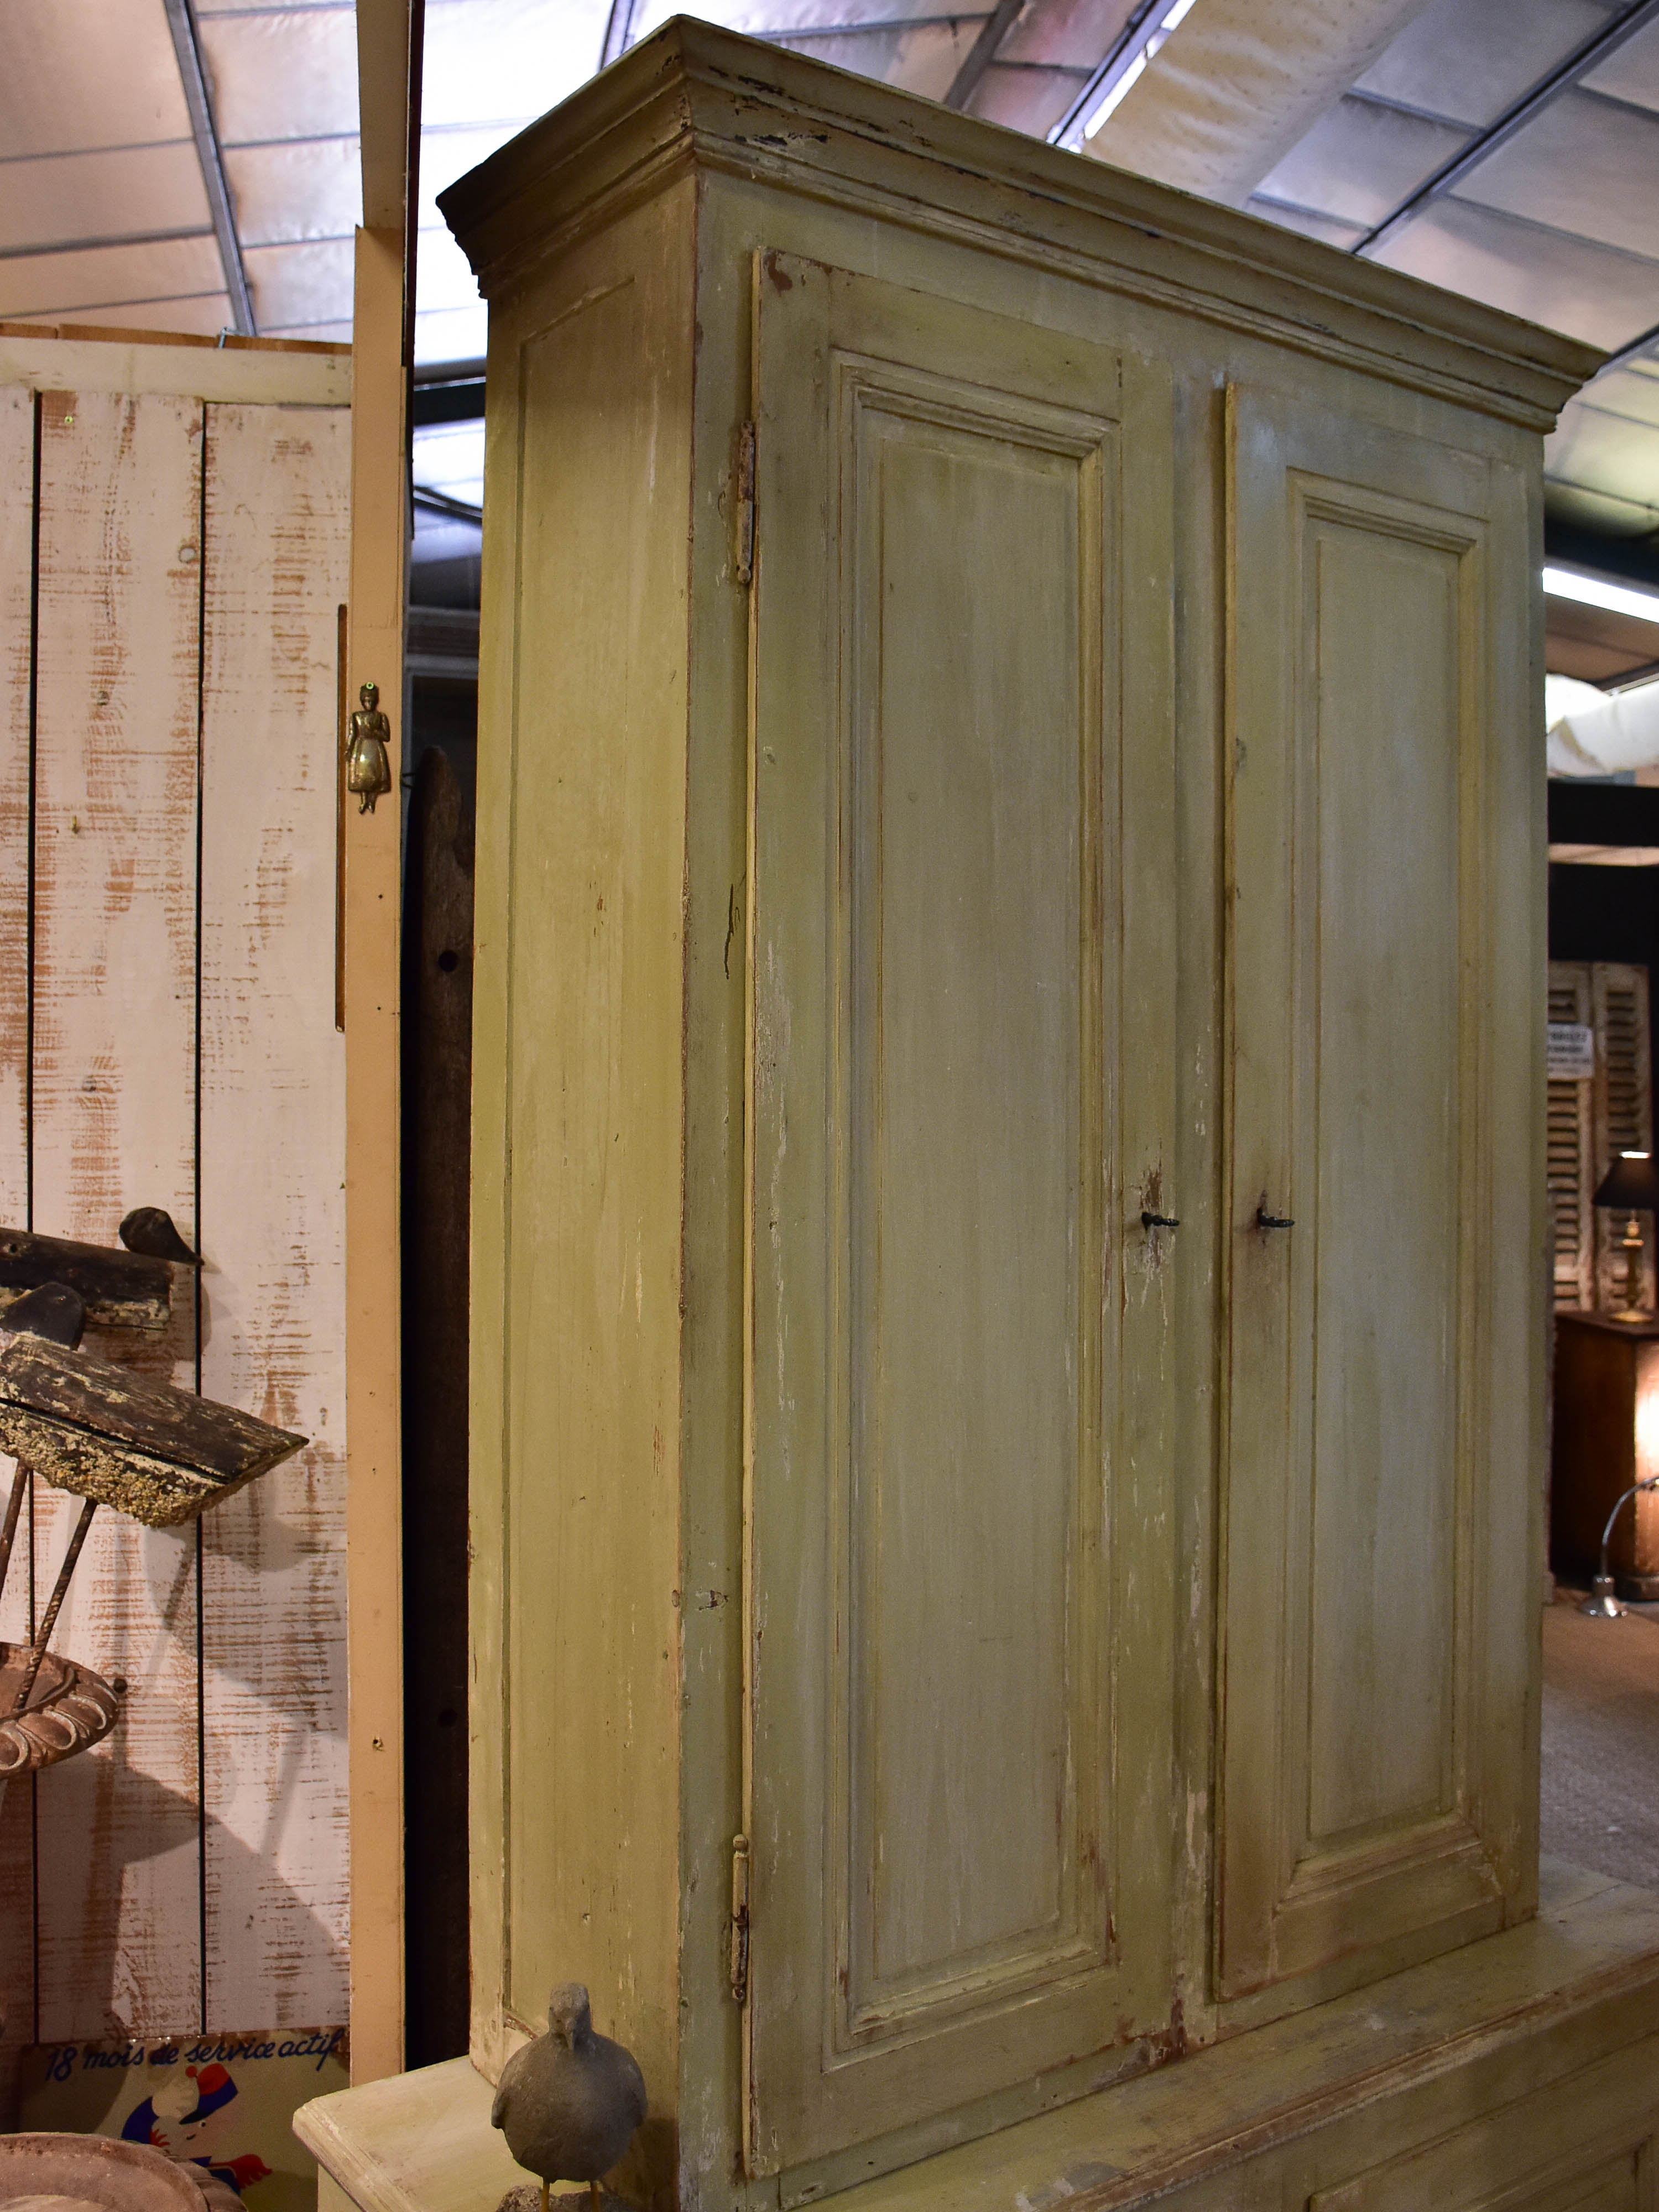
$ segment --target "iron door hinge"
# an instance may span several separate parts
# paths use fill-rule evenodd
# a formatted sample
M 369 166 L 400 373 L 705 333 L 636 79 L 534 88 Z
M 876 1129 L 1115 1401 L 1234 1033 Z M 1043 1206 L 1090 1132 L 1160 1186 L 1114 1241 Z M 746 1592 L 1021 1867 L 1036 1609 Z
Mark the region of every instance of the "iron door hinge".
M 729 1972 L 731 1990 L 733 1999 L 741 2006 L 748 2002 L 750 1942 L 750 1847 L 747 1838 L 739 1834 L 732 1840 L 732 1905 Z
M 752 582 L 756 537 L 756 425 L 751 422 L 742 423 L 738 433 L 736 580 L 747 587 Z

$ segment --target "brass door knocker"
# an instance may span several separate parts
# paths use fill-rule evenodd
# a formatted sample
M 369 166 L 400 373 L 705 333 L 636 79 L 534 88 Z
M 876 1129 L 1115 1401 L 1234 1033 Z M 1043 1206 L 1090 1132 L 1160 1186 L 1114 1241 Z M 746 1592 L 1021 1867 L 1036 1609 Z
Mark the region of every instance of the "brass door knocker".
M 388 716 L 378 708 L 378 685 L 368 682 L 360 688 L 361 708 L 351 714 L 346 757 L 346 788 L 360 797 L 360 813 L 374 811 L 378 797 L 389 792 L 392 785 L 387 750 L 391 731 Z

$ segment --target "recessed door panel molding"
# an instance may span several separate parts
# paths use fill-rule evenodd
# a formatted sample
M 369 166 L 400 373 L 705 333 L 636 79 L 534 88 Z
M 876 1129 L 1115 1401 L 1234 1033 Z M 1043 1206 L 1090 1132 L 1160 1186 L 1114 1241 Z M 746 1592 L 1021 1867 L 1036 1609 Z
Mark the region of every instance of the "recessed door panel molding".
M 1100 915 L 1084 825 L 1098 812 L 1099 585 L 1026 597 L 1006 587 L 1013 574 L 1079 578 L 1082 546 L 1100 547 L 1109 428 L 1054 425 L 1031 444 L 1033 410 L 839 359 L 842 465 L 852 496 L 839 804 L 847 861 L 836 993 L 838 1089 L 830 1467 L 836 1649 L 831 1822 L 837 2051 L 918 2033 L 996 1989 L 1097 1963 L 1107 1954 L 1097 1835 L 1102 1713 L 1083 1623 L 1098 1618 L 1099 1499 L 1085 1471 L 1096 1460 L 1101 1312 L 1079 1294 L 1100 1273 L 1101 1095 L 1082 1070 L 1099 1065 Z
M 758 265 L 757 545 L 754 596 L 753 1435 L 750 1481 L 750 2171 L 771 2172 L 901 2128 L 1167 2026 L 1170 1714 L 1143 1685 L 1170 1681 L 1164 1322 L 1140 1211 L 1173 1128 L 1170 1033 L 1151 984 L 1170 960 L 1170 504 L 1167 380 L 1127 355 L 775 253 Z M 1120 1670 L 1133 1652 L 1141 1690 L 1120 1698 Z
M 1486 1790 L 1492 1733 L 1505 1717 L 1488 1706 L 1483 1656 L 1488 1574 L 1479 1537 L 1489 1474 L 1490 1274 L 1497 1250 L 1486 1146 L 1493 1012 L 1476 983 L 1492 931 L 1485 787 L 1492 708 L 1489 542 L 1494 493 L 1484 460 L 1245 387 L 1229 392 L 1230 1166 L 1218 1984 L 1232 1998 L 1494 1905 L 1507 1887 Z

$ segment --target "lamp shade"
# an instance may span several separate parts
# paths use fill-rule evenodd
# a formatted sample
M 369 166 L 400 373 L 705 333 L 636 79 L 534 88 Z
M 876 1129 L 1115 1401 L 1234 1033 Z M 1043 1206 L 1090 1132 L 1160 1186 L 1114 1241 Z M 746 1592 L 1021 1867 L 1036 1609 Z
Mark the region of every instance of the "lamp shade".
M 1622 1153 L 1615 1158 L 1609 1170 L 1594 1194 L 1594 1206 L 1628 1212 L 1643 1211 L 1659 1213 L 1659 1173 L 1656 1172 L 1651 1156 L 1647 1153 Z

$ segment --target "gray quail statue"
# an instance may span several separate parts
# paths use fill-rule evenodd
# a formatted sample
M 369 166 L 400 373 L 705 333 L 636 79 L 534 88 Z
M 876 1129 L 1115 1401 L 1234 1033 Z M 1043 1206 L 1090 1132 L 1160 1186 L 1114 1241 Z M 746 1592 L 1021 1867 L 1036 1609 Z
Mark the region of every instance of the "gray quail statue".
M 599 2178 L 617 2163 L 647 2113 L 647 2093 L 639 2066 L 626 2048 L 592 2030 L 586 1987 L 570 1982 L 554 1988 L 550 2000 L 548 2032 L 515 2051 L 502 2069 L 492 2107 L 491 2124 L 501 2130 L 515 2161 L 541 2179 L 541 2212 L 548 2212 L 550 2185 L 556 2179 L 589 2182 L 594 2212 L 600 2212 Z

